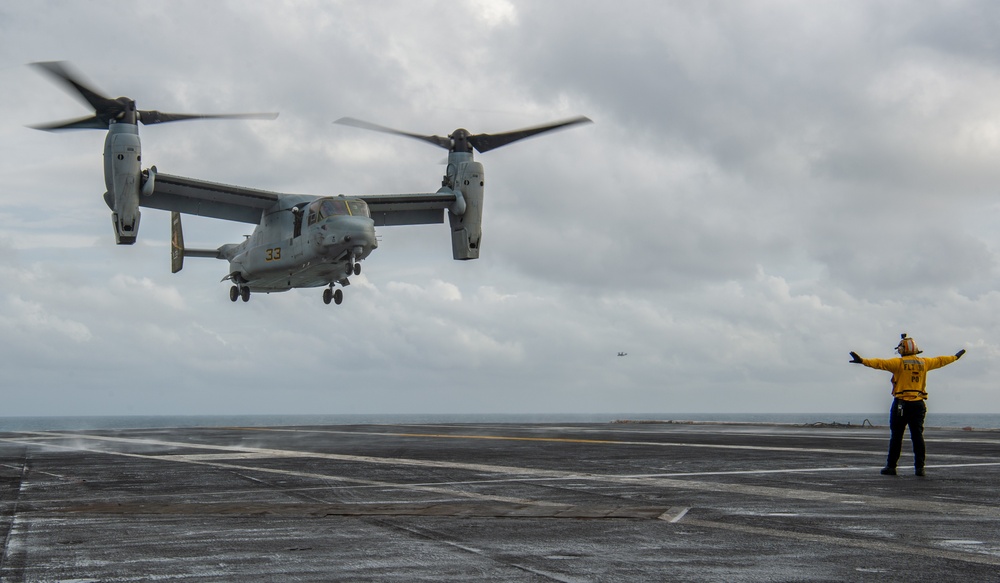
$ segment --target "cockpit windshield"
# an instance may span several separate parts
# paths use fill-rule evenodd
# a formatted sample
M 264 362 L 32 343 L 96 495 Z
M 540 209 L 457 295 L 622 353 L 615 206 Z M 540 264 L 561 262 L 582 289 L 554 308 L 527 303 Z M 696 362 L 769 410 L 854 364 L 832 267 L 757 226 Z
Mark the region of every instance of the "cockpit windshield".
M 352 216 L 359 216 L 370 217 L 369 209 L 367 205 L 363 200 L 355 199 L 348 199 L 347 201 L 348 207 Z
M 309 225 L 313 224 L 318 221 L 333 216 L 359 216 L 370 217 L 369 209 L 367 205 L 363 200 L 342 198 L 325 198 L 314 201 L 309 208 Z
M 346 202 L 344 200 L 328 199 L 320 201 L 319 208 L 319 218 L 322 219 L 332 216 L 339 215 L 347 215 L 348 213 Z

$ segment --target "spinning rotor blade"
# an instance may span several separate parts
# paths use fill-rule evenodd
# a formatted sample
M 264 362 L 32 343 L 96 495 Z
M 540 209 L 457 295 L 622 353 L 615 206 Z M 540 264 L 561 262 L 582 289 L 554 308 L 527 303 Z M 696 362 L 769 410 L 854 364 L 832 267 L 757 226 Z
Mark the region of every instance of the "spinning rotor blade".
M 116 122 L 152 124 L 198 119 L 275 119 L 278 113 L 223 114 L 183 114 L 165 113 L 153 110 L 137 110 L 133 99 L 125 97 L 113 99 L 106 97 L 86 84 L 72 71 L 66 62 L 37 62 L 31 64 L 47 73 L 83 98 L 95 111 L 94 116 L 33 126 L 33 128 L 49 131 L 69 129 L 107 129 L 111 123 Z
M 232 114 L 183 114 L 165 113 L 153 110 L 139 110 L 139 120 L 145 125 L 197 119 L 248 119 L 273 120 L 278 117 L 279 113 L 254 113 Z
M 62 122 L 54 122 L 47 124 L 41 124 L 29 126 L 30 128 L 46 131 L 54 131 L 68 129 L 107 129 L 108 123 L 99 119 L 95 115 L 75 120 L 69 120 Z
M 344 117 L 332 122 L 334 123 L 363 129 L 413 138 L 433 144 L 446 149 L 451 149 L 452 145 L 452 140 L 448 138 L 437 136 L 427 136 L 401 131 L 348 117 Z
M 433 144 L 453 152 L 471 151 L 474 147 L 480 154 L 535 135 L 583 123 L 591 123 L 590 118 L 580 116 L 563 121 L 497 134 L 479 134 L 473 135 L 464 129 L 457 129 L 446 138 L 435 135 L 428 136 L 406 132 L 347 117 L 336 120 L 334 123 L 375 131 L 413 138 Z
M 123 116 L 127 103 L 109 98 L 90 87 L 71 71 L 66 63 L 60 62 L 37 62 L 31 64 L 53 77 L 73 93 L 74 92 L 95 110 L 95 115 L 83 118 L 33 126 L 34 128 L 49 131 L 67 129 L 107 129 L 111 119 Z
M 90 105 L 98 112 L 110 107 L 117 102 L 102 95 L 95 90 L 89 87 L 70 71 L 67 63 L 61 62 L 33 62 L 32 65 L 44 71 L 76 92 Z
M 568 127 L 573 125 L 593 122 L 589 118 L 582 116 L 549 124 L 522 129 L 495 135 L 486 134 L 470 135 L 467 140 L 481 153 L 507 145 L 516 141 L 546 132 Z

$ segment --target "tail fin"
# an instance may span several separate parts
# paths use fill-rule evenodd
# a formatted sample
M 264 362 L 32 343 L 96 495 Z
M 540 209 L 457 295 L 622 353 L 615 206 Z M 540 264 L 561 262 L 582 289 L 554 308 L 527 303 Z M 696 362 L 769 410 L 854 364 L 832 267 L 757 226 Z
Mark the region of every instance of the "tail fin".
M 185 247 L 184 242 L 180 216 L 179 212 L 171 212 L 171 269 L 172 273 L 178 273 L 183 267 L 183 263 L 184 257 L 199 257 L 221 259 L 227 259 L 222 252 L 223 248 L 217 249 L 189 249 Z
M 183 267 L 184 249 L 184 245 L 180 214 L 177 211 L 171 212 L 171 273 L 178 273 Z

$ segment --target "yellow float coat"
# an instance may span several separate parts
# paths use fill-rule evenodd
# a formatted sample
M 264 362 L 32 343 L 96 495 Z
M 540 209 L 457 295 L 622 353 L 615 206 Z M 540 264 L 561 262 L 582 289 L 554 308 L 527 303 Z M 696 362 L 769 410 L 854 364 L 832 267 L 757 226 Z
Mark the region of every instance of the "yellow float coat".
M 862 364 L 868 367 L 892 372 L 892 393 L 895 398 L 907 401 L 915 401 L 926 400 L 927 396 L 926 387 L 926 375 L 927 371 L 943 367 L 957 360 L 957 356 L 952 355 L 927 358 L 912 355 L 903 357 L 887 359 L 862 358 Z

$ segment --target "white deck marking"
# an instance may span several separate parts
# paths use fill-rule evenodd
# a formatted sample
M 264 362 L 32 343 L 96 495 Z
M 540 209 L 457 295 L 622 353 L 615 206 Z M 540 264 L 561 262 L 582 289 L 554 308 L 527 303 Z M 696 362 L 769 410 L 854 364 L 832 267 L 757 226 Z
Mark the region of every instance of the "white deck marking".
M 750 535 L 792 539 L 802 542 L 828 544 L 867 549 L 884 553 L 907 554 L 988 565 L 1000 565 L 1000 557 L 971 551 L 967 552 L 952 550 L 945 550 L 927 546 L 896 543 L 883 540 L 865 538 L 843 537 L 770 528 L 763 528 L 731 523 L 693 519 L 687 519 L 682 523 L 687 526 L 694 526 L 738 532 Z
M 659 520 L 664 520 L 673 523 L 677 523 L 687 514 L 690 509 L 689 507 L 672 507 L 658 517 Z
M 412 438 L 461 439 L 508 441 L 546 442 L 636 446 L 698 448 L 763 451 L 799 452 L 862 455 L 884 455 L 884 450 L 875 451 L 821 448 L 809 448 L 778 446 L 760 446 L 725 444 L 712 444 L 677 442 L 634 441 L 597 439 L 519 436 L 424 433 L 368 432 L 272 428 L 239 428 L 250 431 L 294 432 L 389 437 Z
M 144 439 L 53 432 L 39 433 L 32 439 L 7 438 L 0 440 L 34 447 L 63 449 L 238 470 L 310 478 L 356 485 L 442 494 L 454 497 L 532 505 L 567 506 L 559 503 L 481 494 L 443 487 L 457 482 L 429 484 L 403 484 L 344 477 L 330 474 L 222 463 L 217 456 L 248 456 L 241 459 L 282 458 L 321 459 L 362 463 L 456 469 L 513 476 L 504 480 L 481 480 L 462 482 L 471 485 L 514 480 L 521 481 L 568 480 L 604 483 L 637 484 L 653 487 L 767 497 L 781 499 L 812 501 L 830 504 L 859 504 L 887 510 L 901 510 L 917 514 L 936 513 L 946 515 L 962 515 L 983 518 L 1000 518 L 1000 509 L 991 506 L 927 500 L 912 500 L 865 495 L 854 495 L 803 489 L 687 480 L 661 475 L 641 475 L 637 476 L 579 473 L 562 471 L 493 465 L 335 454 L 238 446 L 226 446 Z M 906 545 L 871 539 L 835 536 L 688 518 L 688 508 L 671 509 L 658 517 L 666 522 L 765 536 L 793 539 L 809 543 L 831 544 L 901 554 L 916 554 L 979 564 L 1000 565 L 1000 557 L 970 551 L 948 550 L 920 545 Z M 206 454 L 142 454 L 82 447 L 82 443 L 88 440 L 96 442 L 207 450 L 226 453 Z M 1000 465 L 991 463 L 957 464 L 951 467 Z M 45 443 L 50 439 L 71 439 L 69 444 Z M 842 468 L 826 468 L 825 471 L 846 470 Z
M 744 470 L 701 472 L 659 473 L 629 475 L 623 477 L 646 478 L 699 476 L 730 475 L 758 475 L 800 473 L 844 472 L 859 471 L 870 472 L 881 467 L 881 466 L 845 466 L 798 468 L 785 468 L 762 470 Z M 1000 466 L 1000 461 L 994 462 L 943 464 L 926 465 L 926 469 L 943 468 L 982 467 Z
M 161 461 L 168 461 L 230 469 L 334 481 L 386 488 L 443 494 L 453 497 L 519 504 L 560 507 L 571 506 L 564 503 L 533 500 L 503 496 L 489 495 L 440 487 L 436 485 L 399 483 L 343 477 L 338 475 L 241 465 L 199 460 L 183 455 L 154 455 L 123 452 L 110 450 L 85 448 L 78 444 L 70 445 L 43 443 L 37 440 L 21 442 L 14 438 L 0 440 L 32 446 L 119 456 Z M 288 458 L 292 457 L 329 459 L 334 454 L 313 454 L 309 452 L 297 452 L 285 450 L 259 450 L 268 453 L 263 457 L 272 458 Z M 126 438 L 111 438 L 100 436 L 83 436 L 71 434 L 76 437 L 91 438 L 104 441 L 113 441 L 127 443 L 135 441 L 147 445 L 152 445 L 153 440 L 133 440 Z M 171 444 L 176 447 L 215 449 L 241 449 L 251 451 L 255 448 L 236 448 L 229 446 L 209 446 L 178 442 Z M 355 456 L 334 456 L 344 461 L 372 461 L 360 458 L 350 459 Z M 155 445 L 170 446 L 171 442 L 160 442 Z M 416 460 L 409 460 L 412 465 L 422 465 Z M 66 434 L 53 435 L 53 437 L 65 438 Z
M 465 439 L 477 440 L 516 441 L 613 445 L 696 448 L 759 451 L 797 452 L 823 454 L 870 455 L 884 456 L 886 451 L 884 445 L 887 439 L 885 435 L 865 437 L 858 436 L 828 437 L 832 439 L 847 439 L 875 441 L 883 445 L 877 450 L 838 449 L 826 448 L 809 448 L 789 446 L 762 446 L 723 444 L 596 439 L 525 436 L 461 434 L 383 432 L 307 429 L 250 427 L 234 428 L 249 431 L 333 434 L 406 438 Z M 936 458 L 953 459 L 978 458 L 979 456 L 966 455 L 936 454 Z M 982 440 L 974 440 L 975 443 L 1000 445 L 1000 441 Z M 794 439 L 794 434 L 766 434 L 772 437 L 782 437 Z M 692 435 L 713 435 L 709 433 L 698 433 Z M 956 441 L 943 439 L 940 442 L 951 442 Z M 925 439 L 928 444 L 936 440 Z M 754 436 L 762 435 L 754 432 Z
M 251 459 L 262 459 L 285 458 L 289 456 L 285 455 L 275 455 L 271 453 L 255 452 L 234 452 L 230 453 L 204 454 L 169 454 L 154 456 L 149 456 L 161 459 L 176 461 L 188 461 L 192 462 L 201 461 L 215 461 L 228 460 Z
M 327 429 L 278 427 L 233 427 L 229 429 L 242 429 L 248 431 L 284 431 L 294 433 L 329 433 L 351 435 L 426 436 L 433 435 L 439 437 L 499 439 L 519 439 L 517 437 L 447 434 L 375 432 Z M 564 431 L 576 431 L 580 433 L 620 433 L 630 435 L 654 436 L 688 434 L 694 436 L 711 435 L 718 432 L 711 428 L 711 424 L 705 424 L 704 429 L 680 432 L 669 429 L 654 431 L 647 430 L 641 431 L 624 429 L 625 425 L 609 429 L 596 429 L 581 427 L 546 426 L 532 429 L 551 432 Z M 889 427 L 877 427 L 873 429 L 861 429 L 858 425 L 857 430 L 868 435 L 861 435 L 845 429 L 829 430 L 825 433 L 810 432 L 809 439 L 835 439 L 839 441 L 870 441 L 880 445 L 884 444 L 889 434 Z M 980 429 L 969 433 L 969 437 L 933 437 L 934 427 L 924 427 L 924 441 L 928 443 L 974 443 L 1000 446 L 1000 438 L 990 439 L 988 435 L 997 431 L 993 429 Z M 762 431 L 754 430 L 749 435 L 756 437 L 775 437 L 795 440 L 797 436 L 794 432 Z M 591 440 L 592 443 L 620 443 L 640 445 L 673 445 L 675 444 L 644 441 Z M 458 429 L 468 429 L 467 425 L 391 425 L 391 427 L 417 427 L 429 429 L 451 428 Z M 551 440 L 566 441 L 560 438 L 526 437 L 521 439 L 544 441 Z M 497 425 L 493 426 L 477 424 L 477 427 L 490 428 L 500 430 L 509 429 L 505 426 Z M 702 444 L 701 447 L 744 447 L 736 446 Z M 814 429 L 807 426 L 791 426 L 792 429 Z
M 35 439 L 21 442 L 12 437 L 3 440 L 39 447 L 84 450 L 78 445 L 82 439 L 110 443 L 221 451 L 233 453 L 251 453 L 273 458 L 321 459 L 347 462 L 462 470 L 482 473 L 507 475 L 509 480 L 573 480 L 595 482 L 637 484 L 653 487 L 834 503 L 863 504 L 876 508 L 1000 518 L 1000 508 L 973 504 L 846 494 L 805 489 L 680 479 L 686 476 L 666 477 L 659 475 L 615 475 L 571 472 L 556 470 L 433 460 L 363 456 L 302 451 L 176 442 L 142 438 L 131 438 L 55 432 L 31 432 L 35 436 L 74 440 L 70 445 L 47 444 Z M 153 455 L 91 449 L 86 451 L 109 454 L 277 474 L 440 493 L 468 498 L 477 498 L 516 503 L 543 504 L 537 501 L 484 495 L 458 490 L 441 488 L 441 484 L 399 484 L 283 469 L 264 468 L 192 459 L 188 456 L 166 455 Z M 481 484 L 489 481 L 466 481 L 467 485 Z

